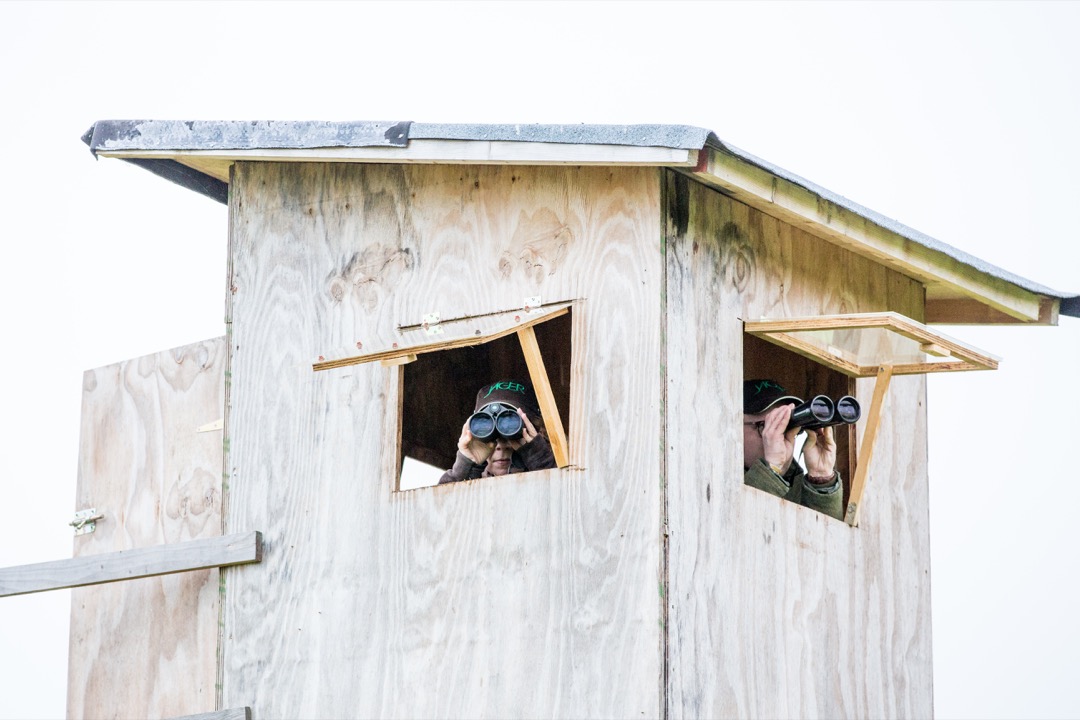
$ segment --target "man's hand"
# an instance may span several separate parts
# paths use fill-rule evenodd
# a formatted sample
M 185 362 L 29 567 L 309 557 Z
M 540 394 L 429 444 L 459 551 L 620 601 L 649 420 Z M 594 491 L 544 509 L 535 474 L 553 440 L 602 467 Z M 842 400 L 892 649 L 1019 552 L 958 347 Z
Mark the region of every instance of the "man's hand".
M 517 412 L 519 416 L 523 421 L 523 429 L 521 437 L 516 440 L 511 440 L 510 444 L 513 450 L 516 451 L 525 445 L 531 442 L 536 437 L 538 433 L 528 417 L 524 410 L 518 407 Z
M 782 476 L 789 470 L 793 457 L 795 439 L 801 429 L 793 428 L 789 431 L 785 432 L 791 416 L 794 406 L 790 404 L 785 404 L 772 409 L 765 415 L 763 428 L 761 434 L 764 451 L 764 459 L 774 470 L 779 468 L 778 474 Z
M 826 478 L 832 479 L 835 473 L 836 453 L 836 444 L 834 439 L 832 426 L 808 431 L 808 437 L 803 447 L 803 457 L 806 464 L 807 477 L 820 480 Z
M 467 419 L 462 428 L 462 432 L 458 442 L 457 448 L 461 453 L 475 464 L 480 465 L 487 461 L 493 452 L 495 447 L 495 442 L 485 442 L 475 439 L 469 430 L 469 423 Z

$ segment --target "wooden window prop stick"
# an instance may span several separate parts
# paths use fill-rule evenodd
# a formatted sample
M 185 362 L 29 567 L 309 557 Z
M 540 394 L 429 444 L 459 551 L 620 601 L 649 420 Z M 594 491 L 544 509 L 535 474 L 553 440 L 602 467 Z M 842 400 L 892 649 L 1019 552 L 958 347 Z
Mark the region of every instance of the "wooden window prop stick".
M 565 430 L 552 391 L 542 356 L 532 326 L 518 329 L 517 333 L 529 370 L 531 380 L 547 430 L 553 453 L 557 466 L 561 468 L 569 465 Z
M 892 377 L 892 365 L 882 365 L 878 368 L 873 396 L 864 434 L 859 450 L 857 468 L 852 482 L 850 495 L 844 520 L 853 527 L 857 527 L 862 494 L 865 488 L 877 433 L 879 428 L 884 398 Z

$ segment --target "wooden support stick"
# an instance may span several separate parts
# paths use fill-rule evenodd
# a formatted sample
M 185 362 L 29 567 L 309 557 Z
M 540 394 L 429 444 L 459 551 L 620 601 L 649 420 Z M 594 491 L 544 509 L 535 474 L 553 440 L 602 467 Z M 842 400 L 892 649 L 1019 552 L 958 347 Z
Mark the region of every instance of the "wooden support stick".
M 867 479 L 877 433 L 879 429 L 885 394 L 891 381 L 892 367 L 888 365 L 883 365 L 878 368 L 871 405 L 869 411 L 864 435 L 859 448 L 856 473 L 852 481 L 851 490 L 844 520 L 854 528 L 858 525 L 860 503 Z
M 529 326 L 519 329 L 517 333 L 528 367 L 532 383 L 545 424 L 557 466 L 561 468 L 569 465 L 567 442 L 564 427 L 551 388 L 549 380 L 533 327 Z
M 262 540 L 259 531 L 183 542 L 0 569 L 0 597 L 19 595 L 58 589 L 70 588 L 210 568 L 260 562 L 262 555 Z

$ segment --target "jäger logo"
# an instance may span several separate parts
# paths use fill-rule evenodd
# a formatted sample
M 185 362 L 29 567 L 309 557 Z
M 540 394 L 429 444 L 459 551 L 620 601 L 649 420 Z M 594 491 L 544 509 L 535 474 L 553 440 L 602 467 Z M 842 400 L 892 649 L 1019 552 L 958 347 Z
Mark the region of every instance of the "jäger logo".
M 763 381 L 756 384 L 754 388 L 754 394 L 760 394 L 764 390 L 774 388 L 782 393 L 786 392 L 785 389 L 777 384 L 767 381 Z
M 506 381 L 498 382 L 490 386 L 487 393 L 484 397 L 488 397 L 493 391 L 500 390 L 505 390 L 522 394 L 525 394 L 525 390 L 524 386 L 518 383 Z

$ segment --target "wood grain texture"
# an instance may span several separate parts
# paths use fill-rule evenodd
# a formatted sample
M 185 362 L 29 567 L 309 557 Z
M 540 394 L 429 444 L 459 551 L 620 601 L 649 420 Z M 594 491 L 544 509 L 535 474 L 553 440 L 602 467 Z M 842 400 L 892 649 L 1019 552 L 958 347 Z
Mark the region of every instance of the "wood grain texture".
M 79 557 L 221 536 L 222 432 L 197 432 L 197 428 L 222 417 L 225 347 L 223 337 L 91 370 L 84 375 L 76 509 L 95 507 L 106 515 L 92 534 L 74 537 L 74 556 Z M 205 570 L 73 590 L 67 716 L 80 718 L 173 716 L 213 710 L 218 606 L 218 570 Z
M 892 310 L 922 320 L 922 289 L 918 283 L 674 174 L 667 179 L 668 252 L 667 273 L 667 516 L 670 530 L 668 566 L 668 712 L 671 717 L 931 717 L 933 712 L 930 613 L 925 401 L 925 379 L 913 376 L 894 378 L 888 395 L 858 529 L 743 485 L 741 436 L 742 319 Z M 860 401 L 871 397 L 873 379 L 855 381 Z
M 261 559 L 261 540 L 256 532 L 223 537 L 205 538 L 176 543 L 0 569 L 0 597 L 87 586 L 256 562 Z
M 239 164 L 231 187 L 230 407 L 227 416 L 228 527 L 263 529 L 267 549 L 262 565 L 225 571 L 223 706 L 253 706 L 258 717 L 653 717 L 661 714 L 659 558 L 659 412 L 661 235 L 658 170 L 651 169 Z M 536 294 L 549 301 L 586 299 L 574 307 L 569 436 L 571 459 L 584 470 L 552 470 L 394 493 L 401 375 L 421 363 L 387 369 L 372 363 L 314 373 L 309 362 L 323 348 L 389 340 L 398 326 L 434 310 L 449 318 L 509 308 Z

